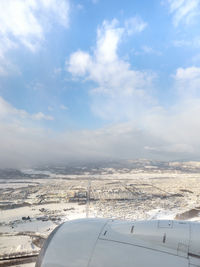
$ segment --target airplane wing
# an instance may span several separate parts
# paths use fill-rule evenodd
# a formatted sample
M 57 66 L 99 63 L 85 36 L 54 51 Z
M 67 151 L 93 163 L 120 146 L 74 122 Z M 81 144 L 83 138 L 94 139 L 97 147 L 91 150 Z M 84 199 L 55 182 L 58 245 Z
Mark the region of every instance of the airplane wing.
M 64 223 L 59 226 L 51 233 L 43 247 L 37 260 L 36 267 L 195 267 L 200 266 L 200 224 L 195 222 L 164 220 L 140 221 L 126 221 L 102 219 L 82 219 L 78 220 L 70 221 Z

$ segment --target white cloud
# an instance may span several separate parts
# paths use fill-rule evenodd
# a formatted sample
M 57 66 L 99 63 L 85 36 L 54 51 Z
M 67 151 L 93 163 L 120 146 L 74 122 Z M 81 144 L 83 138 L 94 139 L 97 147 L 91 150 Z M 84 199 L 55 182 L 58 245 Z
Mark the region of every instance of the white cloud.
M 139 16 L 134 16 L 136 17 L 129 18 L 129 19 L 125 21 L 125 28 L 128 34 L 129 35 L 130 35 L 141 32 L 147 27 L 147 23 L 142 20 Z
M 42 2 L 43 6 L 41 7 L 48 11 L 52 12 L 50 14 L 48 13 L 47 15 L 53 15 L 49 18 L 51 19 L 56 18 L 60 24 L 61 24 L 65 27 L 68 27 L 69 25 L 69 15 L 70 7 L 69 0 L 42 0 L 38 2 Z
M 8 50 L 23 46 L 34 52 L 38 49 L 45 38 L 45 32 L 49 30 L 50 26 L 56 21 L 61 24 L 65 27 L 68 27 L 69 23 L 69 11 L 70 9 L 69 0 L 2 0 L 0 2 L 0 58 L 1 62 L 0 67 L 0 74 L 7 74 L 10 68 L 8 65 L 12 65 L 5 56 L 5 54 Z
M 192 41 L 190 40 L 174 40 L 173 43 L 174 46 L 177 47 L 189 46 L 192 45 Z
M 198 97 L 200 96 L 200 68 L 196 67 L 191 67 L 187 68 L 178 68 L 174 77 L 175 79 L 175 85 L 178 91 L 180 96 L 185 98 L 187 96 L 188 99 Z
M 81 51 L 77 51 L 70 56 L 68 70 L 74 75 L 78 75 L 80 76 L 85 75 L 86 71 L 90 68 L 91 60 L 90 55 L 87 53 Z
M 11 40 L 7 37 L 5 36 L 1 36 L 1 33 L 0 36 L 0 76 L 2 75 L 6 75 L 11 72 L 15 72 L 15 73 L 19 72 L 17 66 L 15 66 L 10 62 L 9 61 L 5 55 L 6 51 L 10 49 L 15 49 L 17 46 L 15 42 Z
M 37 120 L 50 120 L 50 121 L 55 119 L 51 116 L 43 114 L 45 113 L 39 112 L 37 113 L 32 115 L 31 118 Z
M 121 38 L 124 31 L 124 29 L 122 28 L 117 27 L 118 21 L 114 19 L 110 23 L 106 21 L 104 21 L 102 25 L 97 31 L 97 45 L 95 53 L 96 58 L 97 62 L 104 64 L 106 63 L 113 62 L 117 60 L 117 49 Z
M 199 13 L 200 9 L 200 0 L 168 0 L 168 3 L 170 8 L 170 12 L 173 16 L 173 22 L 174 26 L 178 26 L 181 23 L 186 24 L 190 24 Z
M 162 138 L 167 145 L 161 145 L 155 149 L 161 153 L 162 151 L 169 153 L 172 157 L 176 155 L 181 159 L 181 155 L 187 157 L 193 156 L 200 157 L 200 139 L 199 141 L 200 129 L 199 119 L 200 111 L 200 68 L 194 67 L 187 68 L 179 68 L 173 77 L 174 83 L 174 90 L 177 97 L 176 101 L 174 105 L 167 109 L 163 108 L 163 107 L 151 109 L 143 118 L 143 121 L 145 125 L 145 129 L 154 137 Z
M 145 53 L 150 54 L 154 53 L 154 51 L 151 47 L 147 46 L 143 46 L 142 49 Z
M 133 48 L 132 50 L 134 54 L 134 55 L 138 56 L 136 55 L 142 55 L 147 54 L 151 55 L 152 54 L 159 56 L 163 55 L 162 54 L 160 51 L 156 50 L 153 48 L 149 46 L 145 45 L 143 45 L 139 51 L 135 51 Z
M 51 116 L 46 115 L 41 112 L 35 113 L 36 114 L 31 114 L 24 110 L 16 108 L 6 101 L 1 97 L 0 98 L 0 120 L 11 122 L 15 123 L 13 122 L 24 120 L 51 120 L 55 119 Z
M 145 28 L 146 24 L 142 20 L 136 17 L 126 21 L 124 27 L 118 27 L 119 23 L 115 18 L 111 22 L 105 21 L 102 24 L 97 30 L 97 39 L 96 48 L 93 55 L 91 55 L 86 52 L 79 50 L 71 54 L 69 61 L 66 62 L 68 66 L 67 67 L 69 72 L 70 72 L 74 75 L 80 76 L 85 75 L 88 71 L 91 75 L 91 79 L 98 80 L 97 72 L 103 72 L 102 68 L 104 68 L 107 63 L 111 64 L 119 61 L 117 51 L 119 44 L 124 34 L 129 34 L 139 32 Z M 97 71 L 93 68 L 98 68 Z M 123 63 L 122 61 L 118 63 Z
M 19 110 L 15 108 L 1 97 L 0 98 L 0 118 L 10 119 L 13 115 L 13 117 L 16 116 L 22 118 L 26 117 L 27 116 L 27 112 L 23 110 Z
M 36 1 L 29 1 L 14 0 L 16 1 L 8 0 L 1 0 L 0 5 L 1 14 L 0 19 L 0 24 L 1 26 L 0 31 L 3 36 L 9 36 L 9 34 L 11 34 L 15 37 L 20 38 L 22 42 L 24 42 L 28 43 L 27 36 L 32 37 L 30 36 L 35 36 L 39 39 L 41 39 L 43 34 L 43 31 L 41 26 L 36 18 L 34 14 L 34 10 L 36 9 L 38 5 Z
M 67 61 L 67 69 L 76 77 L 82 77 L 85 79 L 93 81 L 98 85 L 91 91 L 91 95 L 93 102 L 92 108 L 95 113 L 104 118 L 111 120 L 118 120 L 125 119 L 139 115 L 152 100 L 147 91 L 151 90 L 153 78 L 154 80 L 155 74 L 143 71 L 132 70 L 129 63 L 120 59 L 117 52 L 121 40 L 127 32 L 125 27 L 119 27 L 117 19 L 110 22 L 104 21 L 101 27 L 98 28 L 97 33 L 97 38 L 96 47 L 93 54 L 91 54 L 79 50 L 71 55 L 69 61 Z M 125 105 L 124 113 L 121 107 Z
M 194 38 L 189 40 L 179 39 L 181 40 L 175 40 L 173 41 L 173 45 L 176 47 L 182 47 L 187 46 L 185 47 L 199 48 L 200 46 L 200 37 L 198 36 Z

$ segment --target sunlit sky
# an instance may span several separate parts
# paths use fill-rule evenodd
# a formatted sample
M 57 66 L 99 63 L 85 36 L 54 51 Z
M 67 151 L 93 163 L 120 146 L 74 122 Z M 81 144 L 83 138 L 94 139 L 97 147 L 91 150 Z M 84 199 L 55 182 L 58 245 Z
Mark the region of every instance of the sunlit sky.
M 81 0 L 0 0 L 0 167 L 25 166 L 46 163 L 62 163 L 77 160 L 112 159 L 116 158 L 129 159 L 144 158 L 162 160 L 200 160 L 200 4 L 200 0 Z

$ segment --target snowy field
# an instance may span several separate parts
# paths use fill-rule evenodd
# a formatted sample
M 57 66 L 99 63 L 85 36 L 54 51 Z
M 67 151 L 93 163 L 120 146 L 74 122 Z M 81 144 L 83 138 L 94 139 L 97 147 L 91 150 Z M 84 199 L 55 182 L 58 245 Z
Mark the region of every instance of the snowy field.
M 50 173 L 50 178 L 41 178 L 19 177 L 10 179 L 2 177 L 0 181 L 0 264 L 7 258 L 13 258 L 26 255 L 33 256 L 38 254 L 45 240 L 54 228 L 64 221 L 87 217 L 102 217 L 131 220 L 156 219 L 175 219 L 199 221 L 200 201 L 200 175 L 197 171 L 193 172 L 175 171 L 162 171 L 153 169 L 137 170 L 130 170 L 122 169 L 118 170 L 109 168 L 103 170 L 99 173 L 92 173 L 58 175 Z M 34 266 L 34 263 L 23 265 L 15 265 L 18 266 Z

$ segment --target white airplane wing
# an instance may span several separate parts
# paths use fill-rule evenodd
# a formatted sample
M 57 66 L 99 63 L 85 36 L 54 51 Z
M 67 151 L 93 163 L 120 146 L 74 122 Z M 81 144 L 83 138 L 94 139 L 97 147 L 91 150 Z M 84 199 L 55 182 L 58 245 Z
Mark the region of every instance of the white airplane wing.
M 125 221 L 101 219 L 82 219 L 63 223 L 52 232 L 43 247 L 36 263 L 36 267 L 195 267 L 200 266 L 200 224 L 192 222 L 167 220 L 139 221 Z

